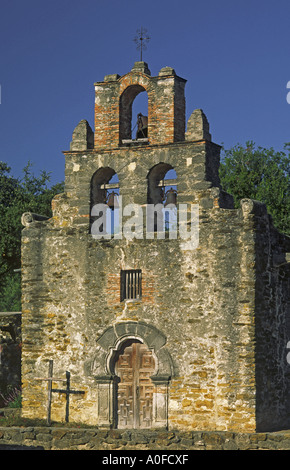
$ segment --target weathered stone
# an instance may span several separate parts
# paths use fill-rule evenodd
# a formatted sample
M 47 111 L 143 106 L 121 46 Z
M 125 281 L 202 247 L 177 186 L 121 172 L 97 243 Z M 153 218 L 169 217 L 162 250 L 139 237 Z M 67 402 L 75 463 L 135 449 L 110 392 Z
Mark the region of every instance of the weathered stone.
M 192 114 L 189 119 L 187 125 L 187 130 L 185 136 L 186 140 L 203 140 L 203 139 L 211 141 L 211 135 L 209 132 L 209 124 L 207 119 L 204 113 L 201 109 L 196 109 Z
M 141 433 L 135 433 L 131 435 L 131 440 L 133 444 L 134 445 L 143 444 L 147 444 L 148 442 L 148 437 L 145 435 Z
M 113 439 L 113 440 L 117 439 L 121 439 L 122 437 L 122 433 L 119 431 L 115 430 L 111 430 L 109 433 L 109 437 Z
M 49 434 L 44 433 L 40 433 L 36 435 L 36 440 L 39 441 L 43 442 L 50 441 L 52 440 L 52 436 Z
M 132 67 L 132 72 L 142 72 L 150 76 L 151 74 L 150 69 L 149 71 L 148 65 L 147 63 L 142 61 L 137 61 L 139 62 L 135 62 L 133 68 Z
M 104 434 L 98 438 L 96 434 L 97 431 L 92 429 L 68 428 L 63 429 L 40 427 L 30 428 L 31 438 L 23 438 L 27 434 L 24 428 L 12 428 L 5 432 L 7 439 L 1 439 L 0 449 L 27 448 L 35 449 L 58 450 L 108 450 L 112 449 L 143 450 L 149 449 L 164 450 L 221 450 L 289 450 L 290 446 L 289 432 L 273 433 L 244 433 L 214 432 L 197 432 L 185 433 L 177 431 L 172 432 L 168 431 L 128 431 L 122 432 L 122 439 L 119 438 L 119 433 L 112 432 Z M 0 428 L 0 434 L 4 434 L 4 428 Z M 54 436 L 51 441 L 48 436 Z M 63 435 L 57 431 L 63 431 Z
M 257 201 L 243 200 L 239 209 L 234 208 L 232 197 L 221 190 L 219 179 L 220 146 L 211 141 L 207 120 L 201 110 L 192 114 L 185 137 L 185 81 L 170 68 L 163 68 L 157 77 L 151 77 L 145 63 L 137 64 L 124 76 L 111 75 L 95 85 L 95 145 L 92 149 L 88 126 L 83 122 L 75 133 L 73 149 L 66 151 L 65 192 L 52 200 L 53 217 L 48 220 L 26 219 L 22 234 L 23 338 L 22 370 L 23 382 L 23 417 L 46 418 L 47 383 L 36 383 L 35 377 L 46 377 L 48 360 L 54 358 L 54 374 L 61 378 L 70 370 L 72 388 L 86 392 L 81 396 L 70 396 L 70 421 L 107 428 L 91 438 L 90 446 L 125 446 L 126 432 L 114 435 L 108 431 L 111 427 L 127 428 L 139 425 L 140 408 L 119 400 L 120 380 L 115 366 L 129 343 L 144 343 L 155 366 L 148 380 L 150 403 L 141 425 L 156 429 L 168 427 L 170 431 L 218 431 L 253 432 L 290 427 L 289 410 L 290 369 L 286 360 L 288 336 L 289 280 L 290 265 L 286 261 L 286 253 L 290 251 L 290 240 L 275 229 L 264 205 Z M 135 203 L 143 210 L 150 204 L 164 204 L 163 181 L 169 169 L 177 174 L 167 186 L 177 186 L 177 202 L 198 208 L 198 238 L 194 248 L 180 236 L 159 238 L 153 227 L 147 239 L 145 211 L 137 233 L 140 238 L 113 237 L 95 239 L 92 232 L 95 205 L 104 201 L 107 189 L 118 189 L 122 207 Z M 218 447 L 256 448 L 262 441 L 250 440 L 249 435 L 224 438 L 218 433 L 205 436 L 175 436 L 169 443 L 185 447 L 203 448 Z M 132 103 L 137 94 L 144 91 L 148 94 L 148 141 L 122 142 L 131 140 Z M 122 275 L 133 271 L 140 279 L 139 293 L 134 299 L 123 296 Z M 128 444 L 146 446 L 156 444 L 158 437 L 144 433 L 139 435 L 128 429 Z M 54 394 L 52 406 L 52 420 L 64 421 L 65 398 Z M 75 439 L 63 436 L 58 441 L 61 446 Z M 140 391 L 133 380 L 130 385 L 136 397 Z M 121 406 L 129 407 L 130 413 L 121 415 Z M 135 414 L 135 423 L 125 421 Z M 131 217 L 123 213 L 123 224 Z M 164 444 L 170 441 L 165 437 L 160 439 Z M 109 182 L 118 176 L 118 183 Z
M 67 431 L 62 429 L 55 428 L 53 429 L 52 430 L 51 434 L 54 439 L 60 440 L 66 435 Z
M 93 148 L 94 144 L 94 134 L 89 124 L 86 120 L 82 120 L 76 127 L 73 133 L 72 140 L 70 147 L 70 151 L 81 151 Z M 75 172 L 79 171 L 79 165 L 75 164 L 73 171 Z
M 180 444 L 182 447 L 189 448 L 193 446 L 194 442 L 194 440 L 192 439 L 181 439 Z
M 282 440 L 278 443 L 274 441 L 274 445 L 272 447 L 271 442 L 272 441 L 273 443 L 273 440 L 270 441 L 270 438 L 268 442 L 269 447 L 268 447 L 269 449 L 290 450 L 290 441 L 288 440 Z
M 226 439 L 223 445 L 223 450 L 238 450 L 238 446 L 237 445 L 234 441 L 230 439 Z
M 211 432 L 203 434 L 203 439 L 207 449 L 215 449 L 222 448 L 222 444 L 224 443 L 224 440 L 220 434 Z

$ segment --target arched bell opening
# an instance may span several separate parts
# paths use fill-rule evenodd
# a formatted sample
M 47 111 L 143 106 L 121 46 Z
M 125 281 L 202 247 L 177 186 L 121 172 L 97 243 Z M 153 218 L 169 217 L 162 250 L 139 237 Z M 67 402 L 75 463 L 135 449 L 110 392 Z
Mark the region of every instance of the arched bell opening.
M 148 96 L 144 87 L 140 85 L 131 85 L 123 92 L 120 98 L 119 119 L 119 130 L 120 144 L 126 144 L 131 141 L 142 142 L 148 140 Z
M 132 104 L 132 130 L 131 134 L 133 139 L 137 140 L 144 139 L 148 138 L 148 97 L 147 93 L 142 92 L 137 95 Z
M 148 428 L 152 427 L 154 418 L 153 412 L 154 392 L 154 384 L 151 377 L 156 373 L 157 361 L 153 352 L 140 339 L 134 338 L 127 338 L 122 343 L 111 359 L 111 367 L 112 371 L 116 377 L 114 404 L 115 427 L 122 429 L 126 428 L 139 429 Z
M 147 178 L 148 180 L 147 203 L 155 206 L 156 210 L 154 212 L 154 232 L 166 231 L 164 232 L 176 231 L 177 221 L 177 177 L 175 169 L 170 164 L 162 162 L 153 167 L 148 174 Z
M 110 236 L 116 232 L 118 224 L 119 194 L 119 181 L 118 176 L 114 169 L 107 167 L 103 167 L 95 172 L 91 180 L 90 209 L 90 233 L 96 236 Z

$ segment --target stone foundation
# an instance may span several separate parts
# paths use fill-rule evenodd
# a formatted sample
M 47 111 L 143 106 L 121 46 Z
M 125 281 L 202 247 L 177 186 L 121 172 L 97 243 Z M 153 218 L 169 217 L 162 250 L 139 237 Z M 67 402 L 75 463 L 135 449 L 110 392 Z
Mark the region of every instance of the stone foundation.
M 274 433 L 242 433 L 220 432 L 188 432 L 152 430 L 145 431 L 117 430 L 86 429 L 74 428 L 39 427 L 0 427 L 0 450 L 9 449 L 54 450 L 96 450 L 107 451 L 130 451 L 130 456 L 133 451 L 163 451 L 171 456 L 174 451 L 183 452 L 197 450 L 290 450 L 290 431 L 286 431 Z M 122 452 L 123 456 L 127 452 Z

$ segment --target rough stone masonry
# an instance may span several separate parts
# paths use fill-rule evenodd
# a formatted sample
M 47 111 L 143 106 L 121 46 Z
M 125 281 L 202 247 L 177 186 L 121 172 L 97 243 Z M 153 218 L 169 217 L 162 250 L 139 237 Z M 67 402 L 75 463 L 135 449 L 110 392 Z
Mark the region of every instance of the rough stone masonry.
M 286 361 L 289 336 L 289 279 L 290 265 L 285 256 L 290 252 L 290 240 L 275 229 L 264 205 L 250 199 L 242 200 L 239 209 L 234 209 L 232 197 L 221 189 L 218 175 L 220 146 L 212 142 L 207 119 L 202 110 L 195 110 L 185 126 L 185 80 L 179 77 L 171 67 L 163 67 L 157 76 L 152 76 L 146 63 L 138 61 L 127 75 L 112 74 L 95 84 L 95 130 L 83 119 L 74 130 L 70 150 L 65 151 L 65 192 L 52 200 L 53 217 L 46 220 L 29 213 L 23 214 L 22 251 L 22 271 L 23 307 L 22 324 L 23 348 L 22 357 L 23 417 L 46 418 L 47 384 L 34 378 L 47 376 L 48 360 L 54 359 L 54 377 L 64 378 L 66 370 L 71 372 L 71 386 L 86 393 L 70 397 L 70 420 L 98 427 L 148 429 L 165 428 L 178 431 L 212 431 L 251 432 L 290 428 L 290 366 Z M 94 205 L 108 202 L 107 197 L 114 187 L 123 205 L 134 204 L 144 209 L 149 204 L 165 204 L 164 191 L 171 185 L 177 190 L 177 204 L 199 205 L 199 240 L 196 249 L 190 249 L 180 236 L 159 238 L 155 227 L 152 238 L 93 237 Z M 136 139 L 132 135 L 132 102 L 141 91 L 148 95 L 148 126 L 146 138 Z M 65 413 L 65 396 L 55 393 L 52 402 L 52 420 L 63 421 Z M 166 180 L 168 172 L 175 172 L 176 178 Z M 123 224 L 131 218 L 123 214 Z

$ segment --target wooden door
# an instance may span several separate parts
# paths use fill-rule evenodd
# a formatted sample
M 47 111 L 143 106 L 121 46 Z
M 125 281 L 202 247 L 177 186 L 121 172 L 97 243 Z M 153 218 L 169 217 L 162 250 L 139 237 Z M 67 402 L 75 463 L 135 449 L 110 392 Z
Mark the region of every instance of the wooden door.
M 123 347 L 118 356 L 116 363 L 115 370 L 120 379 L 117 392 L 117 414 L 118 428 L 150 428 L 152 424 L 153 396 L 153 384 L 150 377 L 154 374 L 155 362 L 151 351 L 142 343 L 135 340 L 129 340 Z

